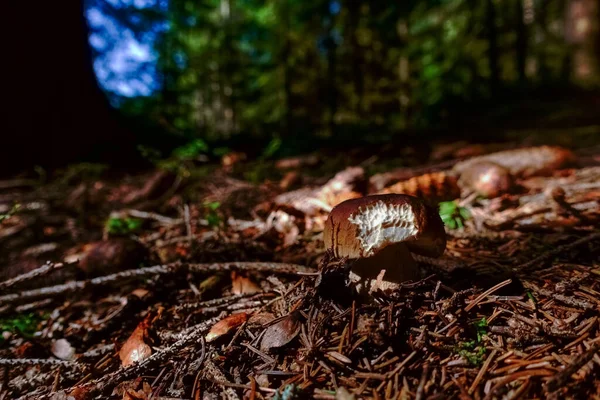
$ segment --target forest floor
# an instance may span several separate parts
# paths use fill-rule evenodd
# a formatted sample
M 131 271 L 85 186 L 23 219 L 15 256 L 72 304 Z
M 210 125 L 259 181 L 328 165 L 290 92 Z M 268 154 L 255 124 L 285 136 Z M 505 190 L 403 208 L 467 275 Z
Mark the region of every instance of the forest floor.
M 195 158 L 168 160 L 155 170 L 130 176 L 91 163 L 76 165 L 49 177 L 0 181 L 0 367 L 0 399 L 107 399 L 311 398 L 330 399 L 376 398 L 437 399 L 600 398 L 600 147 L 589 146 L 599 132 L 582 132 L 585 140 L 569 143 L 574 155 L 556 160 L 543 155 L 539 148 L 518 151 L 527 144 L 554 144 L 552 134 L 500 143 L 475 144 L 456 142 L 432 145 L 430 150 L 382 147 L 380 153 L 358 149 L 340 154 L 324 152 L 280 160 L 247 160 L 242 152 L 228 152 L 219 163 L 201 163 Z M 322 230 L 330 209 L 342 200 L 383 191 L 391 187 L 418 196 L 437 207 L 446 226 L 447 244 L 445 254 L 437 259 L 415 256 L 424 279 L 405 283 L 393 291 L 373 293 L 368 299 L 358 295 L 347 279 L 352 260 L 336 259 L 324 248 Z M 513 183 L 495 198 L 478 197 L 472 187 L 456 186 L 457 166 L 477 156 L 512 149 L 493 160 L 505 166 Z

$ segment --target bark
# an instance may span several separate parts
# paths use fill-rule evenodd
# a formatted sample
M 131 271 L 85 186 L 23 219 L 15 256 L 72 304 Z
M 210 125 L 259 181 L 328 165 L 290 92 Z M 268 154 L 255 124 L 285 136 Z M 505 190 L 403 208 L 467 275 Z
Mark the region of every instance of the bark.
M 497 31 L 496 24 L 496 12 L 493 0 L 487 0 L 486 15 L 486 19 L 488 30 L 488 45 L 489 43 L 488 57 L 490 72 L 490 86 L 492 97 L 497 93 L 499 79 L 498 56 Z
M 524 16 L 522 0 L 516 0 L 516 16 L 517 32 L 516 47 L 517 71 L 520 84 L 524 84 L 526 80 L 526 69 L 527 47 L 527 29 L 524 20 Z
M 134 147 L 133 135 L 121 130 L 116 122 L 115 115 L 103 93 L 98 86 L 93 70 L 88 42 L 88 29 L 84 15 L 84 6 L 82 0 L 77 2 L 67 1 L 33 3 L 22 1 L 10 2 L 9 11 L 5 14 L 14 24 L 2 24 L 8 31 L 1 35 L 5 73 L 2 86 L 6 104 L 0 127 L 2 134 L 2 142 L 5 153 L 0 162 L 4 174 L 38 165 L 46 167 L 54 167 L 83 158 L 116 162 L 132 154 Z

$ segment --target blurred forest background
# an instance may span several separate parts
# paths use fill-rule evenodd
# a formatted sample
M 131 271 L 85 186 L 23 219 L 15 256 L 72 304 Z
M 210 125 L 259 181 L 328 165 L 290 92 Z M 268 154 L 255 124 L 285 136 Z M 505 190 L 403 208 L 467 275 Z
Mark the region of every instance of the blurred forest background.
M 406 0 L 393 2 L 348 0 L 84 0 L 35 4 L 13 4 L 12 14 L 23 23 L 21 32 L 8 31 L 2 36 L 9 59 L 4 86 L 11 105 L 3 131 L 5 146 L 19 157 L 19 166 L 54 164 L 87 157 L 130 161 L 140 150 L 166 153 L 175 146 L 197 139 L 240 146 L 264 146 L 275 138 L 288 144 L 280 148 L 288 152 L 311 150 L 319 143 L 360 142 L 445 135 L 487 137 L 512 125 L 534 128 L 597 124 L 600 107 L 600 0 Z

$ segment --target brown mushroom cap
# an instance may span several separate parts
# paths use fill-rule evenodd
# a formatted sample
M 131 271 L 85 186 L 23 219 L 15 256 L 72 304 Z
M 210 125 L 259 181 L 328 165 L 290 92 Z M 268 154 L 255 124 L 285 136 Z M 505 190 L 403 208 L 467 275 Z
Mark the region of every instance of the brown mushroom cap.
M 473 164 L 463 172 L 458 181 L 458 185 L 464 190 L 471 190 L 484 197 L 489 198 L 497 197 L 505 193 L 509 192 L 513 184 L 513 179 L 508 169 L 496 163 L 489 161 L 481 161 Z
M 402 194 L 384 194 L 367 196 L 342 202 L 332 209 L 324 228 L 324 242 L 326 247 L 333 250 L 334 256 L 339 257 L 358 258 L 371 257 L 389 245 L 400 243 L 405 243 L 412 252 L 425 256 L 438 257 L 442 255 L 446 246 L 446 237 L 443 223 L 436 210 L 427 206 L 423 201 L 416 197 Z

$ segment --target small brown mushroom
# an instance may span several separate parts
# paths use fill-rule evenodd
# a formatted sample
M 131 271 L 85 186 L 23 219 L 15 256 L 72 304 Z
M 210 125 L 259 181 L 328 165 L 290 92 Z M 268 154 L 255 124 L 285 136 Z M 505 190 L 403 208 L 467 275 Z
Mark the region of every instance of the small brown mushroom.
M 458 184 L 463 192 L 474 192 L 486 198 L 492 198 L 497 197 L 505 193 L 509 192 L 513 185 L 513 177 L 508 169 L 494 162 L 486 161 L 482 161 L 470 165 L 461 175 Z
M 351 270 L 351 280 L 356 282 L 358 292 L 394 289 L 403 281 L 420 279 L 420 272 L 416 263 L 412 257 L 411 252 L 430 257 L 440 257 L 446 248 L 446 237 L 443 222 L 435 209 L 429 207 L 417 197 L 400 194 L 384 194 L 363 197 L 342 202 L 332 209 L 324 228 L 324 241 L 326 248 L 330 249 L 335 257 L 347 257 L 354 261 Z

